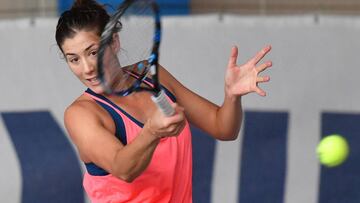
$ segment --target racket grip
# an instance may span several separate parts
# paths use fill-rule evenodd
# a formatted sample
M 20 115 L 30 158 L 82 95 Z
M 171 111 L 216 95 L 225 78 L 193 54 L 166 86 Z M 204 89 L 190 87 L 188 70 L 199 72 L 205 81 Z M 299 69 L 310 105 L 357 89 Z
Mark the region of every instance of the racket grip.
M 161 90 L 156 96 L 154 95 L 151 97 L 153 101 L 164 114 L 164 115 L 168 116 L 172 116 L 175 112 L 174 108 L 172 107 L 166 97 L 164 90 Z

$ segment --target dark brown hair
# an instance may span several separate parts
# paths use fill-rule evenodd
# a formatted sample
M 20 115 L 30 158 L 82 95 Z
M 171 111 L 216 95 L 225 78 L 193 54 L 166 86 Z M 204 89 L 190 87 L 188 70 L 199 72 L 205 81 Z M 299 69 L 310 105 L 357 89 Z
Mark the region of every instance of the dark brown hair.
M 89 31 L 93 30 L 100 36 L 105 26 L 110 18 L 109 14 L 106 11 L 104 7 L 93 0 L 76 0 L 70 9 L 62 13 L 59 19 L 57 24 L 55 36 L 57 44 L 61 51 L 63 51 L 61 47 L 65 39 L 74 37 L 77 32 L 83 30 Z

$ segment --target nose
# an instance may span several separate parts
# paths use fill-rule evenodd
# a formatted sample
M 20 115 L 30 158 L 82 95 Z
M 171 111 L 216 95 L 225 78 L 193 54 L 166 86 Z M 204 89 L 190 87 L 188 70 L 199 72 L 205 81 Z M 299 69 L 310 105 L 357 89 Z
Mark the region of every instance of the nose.
M 93 73 L 95 70 L 95 65 L 91 60 L 87 59 L 85 59 L 83 65 L 83 67 L 84 73 L 89 74 Z

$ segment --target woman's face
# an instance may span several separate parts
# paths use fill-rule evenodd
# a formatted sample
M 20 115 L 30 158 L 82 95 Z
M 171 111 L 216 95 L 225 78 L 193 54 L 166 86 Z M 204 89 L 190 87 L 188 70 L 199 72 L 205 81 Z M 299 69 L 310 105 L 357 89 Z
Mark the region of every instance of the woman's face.
M 62 46 L 62 49 L 68 65 L 72 71 L 79 79 L 84 85 L 91 89 L 95 92 L 99 94 L 103 93 L 104 90 L 101 86 L 100 81 L 97 74 L 97 56 L 99 45 L 100 37 L 93 31 L 78 31 L 73 38 L 66 38 Z

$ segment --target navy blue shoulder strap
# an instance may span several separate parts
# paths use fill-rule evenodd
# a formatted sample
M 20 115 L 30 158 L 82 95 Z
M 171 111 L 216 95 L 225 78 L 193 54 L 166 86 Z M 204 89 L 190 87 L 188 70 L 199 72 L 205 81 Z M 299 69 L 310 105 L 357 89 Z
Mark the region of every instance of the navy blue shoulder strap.
M 113 108 L 117 108 L 115 107 L 112 108 L 112 107 L 108 105 L 98 101 L 96 101 L 99 105 L 103 107 L 111 116 L 113 120 L 115 123 L 116 129 L 115 134 L 117 138 L 121 141 L 123 145 L 126 145 L 127 143 L 125 126 L 122 118 L 121 117 Z M 97 94 L 90 89 L 87 89 L 86 92 L 94 96 L 107 102 L 111 105 L 113 103 L 109 103 L 107 98 L 101 95 Z
M 111 116 L 115 124 L 116 129 L 115 134 L 115 135 L 125 146 L 127 143 L 125 126 L 123 120 L 119 114 L 111 107 L 106 104 L 103 103 L 96 100 L 95 100 L 98 104 L 104 108 Z M 104 176 L 109 174 L 109 173 L 100 167 L 93 163 L 85 163 L 86 168 L 89 174 L 96 176 Z M 101 95 L 97 94 L 90 89 L 87 89 L 86 92 L 96 97 L 105 101 L 109 100 Z

